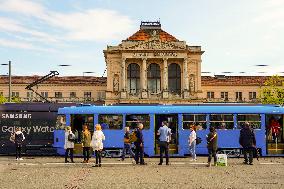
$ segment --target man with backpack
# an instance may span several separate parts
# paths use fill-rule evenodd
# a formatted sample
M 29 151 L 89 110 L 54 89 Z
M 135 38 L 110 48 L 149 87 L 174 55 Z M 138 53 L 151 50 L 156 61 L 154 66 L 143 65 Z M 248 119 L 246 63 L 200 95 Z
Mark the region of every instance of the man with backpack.
M 22 132 L 20 127 L 18 127 L 17 129 L 16 127 L 16 132 L 11 135 L 10 140 L 11 141 L 15 143 L 16 151 L 16 160 L 23 160 L 23 158 L 21 156 L 21 151 L 23 142 L 25 139 L 24 134 Z
M 132 142 L 130 136 L 129 127 L 125 127 L 124 142 L 124 147 L 123 149 L 121 161 L 124 161 L 125 157 L 125 156 L 127 152 L 128 151 L 130 155 L 130 157 L 135 157 L 135 155 L 132 150 L 131 148 L 131 144 Z
M 248 122 L 245 122 L 244 126 L 240 131 L 240 135 L 239 142 L 242 148 L 243 148 L 244 158 L 244 164 L 248 164 L 249 162 L 249 165 L 253 165 L 253 152 L 255 148 L 256 144 L 256 142 L 255 135 Z M 248 155 L 249 153 L 249 158 L 248 158 L 247 154 Z

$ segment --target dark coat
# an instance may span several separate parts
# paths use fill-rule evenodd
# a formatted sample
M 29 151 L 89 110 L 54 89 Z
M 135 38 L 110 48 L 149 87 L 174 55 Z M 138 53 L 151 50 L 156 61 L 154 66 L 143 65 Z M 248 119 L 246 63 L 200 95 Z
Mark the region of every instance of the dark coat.
M 207 138 L 207 147 L 208 149 L 217 150 L 218 146 L 217 142 L 218 140 L 218 136 L 216 132 L 210 132 L 207 137 L 206 140 Z
M 242 147 L 247 148 L 255 146 L 256 144 L 255 133 L 254 135 L 253 129 L 251 129 L 247 127 L 246 127 L 242 129 L 241 128 L 239 142 Z
M 25 138 L 22 132 L 21 131 L 17 131 L 15 134 L 15 143 L 17 146 L 21 146 Z
M 134 132 L 136 132 L 137 139 L 136 143 L 135 141 L 134 143 L 136 146 L 142 144 L 140 143 L 144 144 L 144 140 L 142 130 L 138 129 Z

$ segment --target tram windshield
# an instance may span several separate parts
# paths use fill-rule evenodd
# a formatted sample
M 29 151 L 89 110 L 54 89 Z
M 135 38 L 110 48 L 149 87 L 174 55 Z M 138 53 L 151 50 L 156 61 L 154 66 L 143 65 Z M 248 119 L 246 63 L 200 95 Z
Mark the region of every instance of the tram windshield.
M 56 126 L 55 129 L 58 130 L 64 130 L 66 126 L 66 116 L 64 115 L 58 115 L 57 118 L 56 122 Z

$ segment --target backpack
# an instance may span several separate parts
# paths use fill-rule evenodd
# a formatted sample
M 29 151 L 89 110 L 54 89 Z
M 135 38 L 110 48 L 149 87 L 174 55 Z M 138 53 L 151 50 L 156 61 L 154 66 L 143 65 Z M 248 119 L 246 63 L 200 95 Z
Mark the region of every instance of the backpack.
M 71 132 L 68 136 L 68 141 L 73 142 L 75 141 L 75 138 L 73 134 Z
M 200 144 L 202 141 L 203 140 L 199 137 L 197 137 L 196 140 L 196 145 Z
M 136 131 L 132 131 L 134 132 L 130 133 L 129 137 L 129 141 L 130 143 L 135 142 L 136 142 L 138 138 L 137 139 L 137 135 Z

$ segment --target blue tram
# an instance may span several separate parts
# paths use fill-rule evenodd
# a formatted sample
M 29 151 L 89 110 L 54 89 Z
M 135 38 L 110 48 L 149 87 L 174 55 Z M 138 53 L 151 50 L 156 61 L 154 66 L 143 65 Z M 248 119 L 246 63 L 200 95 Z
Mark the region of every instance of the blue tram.
M 142 122 L 144 126 L 143 133 L 145 142 L 144 146 L 146 155 L 150 156 L 154 156 L 159 154 L 157 131 L 161 125 L 162 121 L 167 121 L 172 131 L 172 140 L 170 143 L 170 153 L 174 156 L 184 156 L 189 154 L 188 137 L 190 133 L 189 126 L 194 123 L 198 128 L 197 135 L 202 138 L 202 142 L 196 148 L 197 154 L 207 154 L 206 141 L 206 136 L 209 132 L 209 127 L 213 126 L 217 129 L 218 135 L 218 139 L 219 153 L 226 153 L 230 155 L 240 154 L 239 135 L 240 129 L 245 122 L 249 122 L 255 132 L 257 143 L 257 148 L 259 148 L 262 156 L 284 156 L 284 132 L 283 127 L 284 107 L 269 105 L 237 105 L 231 104 L 223 105 L 197 104 L 195 105 L 155 105 L 145 106 L 129 105 L 107 106 L 75 106 L 59 108 L 58 113 L 56 128 L 54 132 L 54 146 L 59 154 L 64 155 L 64 129 L 66 125 L 70 125 L 77 138 L 77 144 L 75 144 L 75 154 L 81 154 L 80 134 L 82 131 L 82 125 L 88 125 L 90 130 L 94 132 L 94 125 L 98 123 L 102 125 L 103 131 L 106 137 L 106 141 L 104 142 L 105 152 L 117 152 L 116 150 L 123 149 L 123 143 L 124 129 L 127 125 L 131 129 L 135 129 L 138 123 Z M 271 119 L 276 119 L 280 127 L 277 136 L 272 136 L 270 122 Z M 110 155 L 114 156 L 115 153 Z

